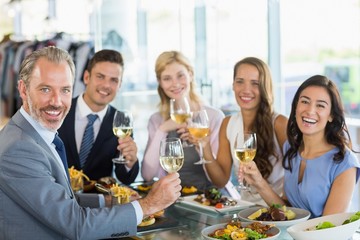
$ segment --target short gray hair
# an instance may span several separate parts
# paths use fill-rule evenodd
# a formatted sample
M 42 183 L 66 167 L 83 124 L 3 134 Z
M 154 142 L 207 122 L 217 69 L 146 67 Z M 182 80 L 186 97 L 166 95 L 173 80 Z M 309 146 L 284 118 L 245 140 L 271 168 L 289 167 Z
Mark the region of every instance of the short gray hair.
M 60 63 L 65 60 L 68 64 L 70 68 L 72 74 L 72 78 L 74 82 L 75 70 L 75 66 L 73 61 L 72 58 L 68 52 L 62 49 L 53 46 L 49 46 L 49 47 L 42 48 L 33 52 L 26 57 L 23 61 L 20 68 L 19 77 L 24 83 L 27 88 L 29 87 L 30 81 L 30 77 L 34 69 L 34 67 L 36 63 L 40 58 L 44 58 L 51 62 L 56 63 Z

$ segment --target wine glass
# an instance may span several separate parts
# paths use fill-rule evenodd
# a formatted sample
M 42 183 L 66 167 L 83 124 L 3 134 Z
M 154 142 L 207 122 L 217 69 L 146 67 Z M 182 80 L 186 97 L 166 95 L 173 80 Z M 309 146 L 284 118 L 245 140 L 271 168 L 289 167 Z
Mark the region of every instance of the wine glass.
M 182 168 L 184 161 L 184 153 L 181 140 L 180 138 L 165 138 L 167 139 L 163 139 L 160 143 L 160 150 L 159 154 L 160 158 L 160 164 L 163 169 L 167 172 L 170 173 L 177 172 Z M 183 199 L 184 198 L 180 197 L 177 199 L 177 203 L 178 202 L 182 201 Z
M 170 99 L 170 116 L 172 120 L 179 124 L 185 123 L 187 120 L 191 115 L 190 106 L 188 101 L 186 97 L 182 97 L 178 99 Z M 190 146 L 186 141 L 182 141 L 183 147 L 188 147 Z
M 121 110 L 123 111 L 116 111 L 114 116 L 113 123 L 113 131 L 114 135 L 121 139 L 131 135 L 133 130 L 133 118 L 132 113 L 126 110 Z M 119 155 L 117 158 L 113 158 L 112 161 L 119 164 L 124 164 L 128 162 L 123 156 L 121 152 L 122 151 L 119 151 Z
M 240 164 L 247 164 L 253 160 L 256 154 L 257 143 L 256 138 L 256 133 L 246 132 L 244 133 L 238 133 L 236 136 L 234 146 L 234 152 L 237 159 L 238 161 L 239 159 Z M 239 176 L 239 184 L 236 188 L 240 191 L 249 191 L 251 190 L 249 186 L 246 186 L 246 182 L 242 176 L 243 175 Z
M 190 120 L 188 122 L 188 128 L 189 132 L 192 136 L 198 140 L 199 146 L 199 152 L 200 160 L 194 163 L 195 164 L 201 164 L 208 163 L 212 162 L 204 159 L 203 154 L 202 140 L 209 134 L 209 121 L 208 116 L 206 110 L 202 110 L 198 111 L 192 112 Z
M 167 139 L 163 139 L 160 143 L 160 150 L 159 154 L 160 158 L 160 164 L 161 166 L 166 172 L 171 173 L 179 171 L 183 165 L 184 161 L 184 154 L 182 144 L 180 139 L 178 138 L 165 138 Z

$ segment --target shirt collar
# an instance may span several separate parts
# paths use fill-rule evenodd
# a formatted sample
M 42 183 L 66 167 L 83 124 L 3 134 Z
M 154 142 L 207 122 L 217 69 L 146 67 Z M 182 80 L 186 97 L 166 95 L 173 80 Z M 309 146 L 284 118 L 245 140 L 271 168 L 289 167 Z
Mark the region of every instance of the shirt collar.
M 21 107 L 20 110 L 20 112 L 24 117 L 34 128 L 44 140 L 48 145 L 51 145 L 52 141 L 53 142 L 56 132 L 51 131 L 46 128 L 43 126 L 30 115 L 25 111 L 23 107 Z
M 108 105 L 102 110 L 98 112 L 93 112 L 90 108 L 86 103 L 83 98 L 83 94 L 79 95 L 77 103 L 77 111 L 79 114 L 78 116 L 81 118 L 85 118 L 90 114 L 97 114 L 100 121 L 101 123 L 105 116 L 109 106 Z

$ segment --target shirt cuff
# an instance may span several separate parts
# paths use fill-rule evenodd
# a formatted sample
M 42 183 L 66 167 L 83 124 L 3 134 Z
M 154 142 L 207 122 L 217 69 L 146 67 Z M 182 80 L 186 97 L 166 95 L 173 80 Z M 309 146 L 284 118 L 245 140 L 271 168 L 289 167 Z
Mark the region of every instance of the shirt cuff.
M 137 225 L 138 225 L 142 222 L 143 216 L 143 212 L 141 207 L 138 201 L 132 201 L 131 204 L 132 204 L 134 208 L 136 213 Z
M 105 207 L 105 198 L 103 194 L 98 194 L 99 200 L 99 207 L 101 208 Z

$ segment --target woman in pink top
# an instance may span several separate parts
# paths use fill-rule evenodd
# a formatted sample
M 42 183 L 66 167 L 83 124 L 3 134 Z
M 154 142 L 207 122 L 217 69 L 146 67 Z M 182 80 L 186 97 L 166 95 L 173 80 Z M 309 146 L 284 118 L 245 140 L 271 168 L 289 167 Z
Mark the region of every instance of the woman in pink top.
M 155 177 L 159 178 L 167 174 L 161 167 L 159 160 L 159 154 L 160 140 L 169 137 L 179 137 L 185 141 L 190 137 L 186 127 L 186 123 L 182 124 L 177 123 L 171 119 L 169 111 L 170 107 L 170 99 L 178 99 L 186 96 L 189 101 L 191 111 L 197 111 L 204 108 L 209 116 L 211 136 L 210 143 L 214 154 L 216 155 L 218 147 L 218 133 L 224 114 L 219 110 L 204 104 L 200 97 L 195 91 L 195 85 L 194 70 L 189 61 L 181 52 L 175 51 L 170 51 L 161 53 L 156 61 L 155 68 L 156 75 L 158 82 L 158 92 L 160 97 L 159 110 L 150 117 L 148 124 L 148 140 L 142 163 L 141 173 L 145 181 L 151 181 Z M 204 190 L 212 185 L 208 177 L 204 165 L 194 165 L 199 159 L 198 149 L 193 145 L 184 148 L 185 161 L 183 166 L 179 172 L 183 186 L 195 186 L 200 190 Z

